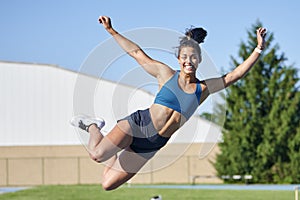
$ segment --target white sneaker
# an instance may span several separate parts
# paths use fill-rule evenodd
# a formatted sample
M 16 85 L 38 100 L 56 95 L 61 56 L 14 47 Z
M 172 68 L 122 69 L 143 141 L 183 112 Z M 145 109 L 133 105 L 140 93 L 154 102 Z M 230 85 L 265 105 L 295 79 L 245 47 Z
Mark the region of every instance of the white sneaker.
M 88 132 L 89 127 L 94 124 L 101 130 L 105 125 L 105 123 L 104 119 L 100 118 L 93 118 L 83 115 L 77 115 L 79 116 L 75 116 L 71 119 L 70 124 L 75 127 L 80 128 Z

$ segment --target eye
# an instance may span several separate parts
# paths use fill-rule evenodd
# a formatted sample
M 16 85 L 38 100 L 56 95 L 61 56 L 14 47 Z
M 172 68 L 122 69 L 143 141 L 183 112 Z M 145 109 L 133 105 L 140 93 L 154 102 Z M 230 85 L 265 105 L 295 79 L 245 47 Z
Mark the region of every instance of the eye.
M 180 58 L 184 60 L 188 58 L 187 57 L 186 55 L 180 55 Z
M 194 60 L 198 60 L 198 57 L 197 56 L 193 56 L 192 59 Z

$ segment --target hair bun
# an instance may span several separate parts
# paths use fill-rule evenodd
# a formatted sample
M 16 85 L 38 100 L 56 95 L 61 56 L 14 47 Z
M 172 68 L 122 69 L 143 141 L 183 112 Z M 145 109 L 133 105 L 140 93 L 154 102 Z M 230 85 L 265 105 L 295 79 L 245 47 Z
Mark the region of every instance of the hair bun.
M 199 44 L 204 42 L 204 40 L 207 35 L 207 31 L 202 28 L 191 28 L 187 30 L 185 34 L 187 37 L 191 38 L 199 43 Z

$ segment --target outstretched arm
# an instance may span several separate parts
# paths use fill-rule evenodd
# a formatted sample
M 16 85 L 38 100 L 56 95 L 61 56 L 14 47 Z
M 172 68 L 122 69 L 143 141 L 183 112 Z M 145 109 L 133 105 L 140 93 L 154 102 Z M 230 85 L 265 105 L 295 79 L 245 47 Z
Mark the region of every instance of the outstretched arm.
M 247 74 L 247 72 L 251 69 L 258 59 L 262 50 L 264 49 L 265 41 L 266 29 L 264 28 L 261 28 L 257 29 L 257 40 L 258 44 L 257 46 L 249 57 L 241 64 L 232 71 L 223 76 L 219 78 L 216 78 L 205 80 L 206 97 L 210 94 L 221 90 L 227 87 L 236 82 Z
M 170 68 L 166 65 L 149 57 L 138 45 L 117 32 L 112 26 L 110 18 L 106 16 L 99 16 L 99 21 L 107 31 L 107 32 L 111 34 L 117 42 L 124 50 L 126 52 L 138 62 L 148 73 L 157 78 L 159 78 L 159 77 L 164 70 L 170 70 Z

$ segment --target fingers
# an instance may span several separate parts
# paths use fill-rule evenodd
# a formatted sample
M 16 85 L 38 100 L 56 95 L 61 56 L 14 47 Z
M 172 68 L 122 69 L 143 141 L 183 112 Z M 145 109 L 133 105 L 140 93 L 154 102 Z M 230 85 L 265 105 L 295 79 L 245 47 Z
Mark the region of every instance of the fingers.
M 105 21 L 105 17 L 104 16 L 100 16 L 98 19 L 99 23 L 103 24 Z
M 257 35 L 259 35 L 263 37 L 265 37 L 266 33 L 267 33 L 267 29 L 262 27 L 261 27 L 257 29 Z
M 106 16 L 100 16 L 98 19 L 99 23 L 103 24 L 109 22 L 110 18 Z

